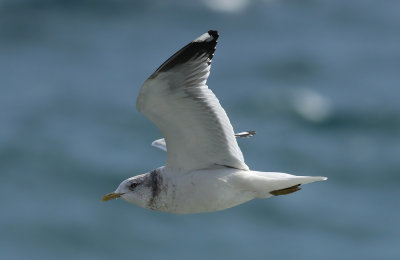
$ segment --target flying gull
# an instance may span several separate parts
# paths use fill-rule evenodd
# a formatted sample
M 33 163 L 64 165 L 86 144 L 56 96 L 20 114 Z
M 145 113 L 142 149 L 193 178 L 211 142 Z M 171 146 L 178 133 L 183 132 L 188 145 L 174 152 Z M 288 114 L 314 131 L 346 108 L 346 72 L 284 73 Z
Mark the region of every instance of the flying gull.
M 233 128 L 225 111 L 214 94 L 206 84 L 219 35 L 217 31 L 210 30 L 185 46 L 166 61 L 145 81 L 138 96 L 136 105 L 137 109 L 152 121 L 161 132 L 164 138 L 154 141 L 152 145 L 168 152 L 166 165 L 146 173 L 129 178 L 123 181 L 114 192 L 104 195 L 103 201 L 119 198 L 148 209 L 178 214 L 185 214 L 217 211 L 233 207 L 256 198 L 268 198 L 272 196 L 285 195 L 300 190 L 300 185 L 328 179 L 323 177 L 297 176 L 285 173 L 252 171 L 246 164 L 241 151 L 236 141 L 236 137 L 255 135 L 252 131 L 235 134 Z

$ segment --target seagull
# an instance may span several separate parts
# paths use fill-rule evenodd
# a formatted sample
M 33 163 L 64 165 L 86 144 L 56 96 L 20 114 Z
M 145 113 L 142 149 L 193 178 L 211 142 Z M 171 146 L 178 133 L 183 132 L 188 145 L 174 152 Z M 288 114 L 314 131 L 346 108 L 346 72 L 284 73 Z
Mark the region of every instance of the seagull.
M 217 211 L 227 209 L 257 198 L 268 198 L 274 196 L 289 194 L 300 190 L 300 185 L 326 180 L 326 177 L 297 176 L 285 173 L 253 171 L 246 164 L 235 137 L 250 137 L 256 133 L 252 131 L 235 134 L 229 119 L 216 96 L 206 85 L 219 34 L 214 30 L 209 30 L 182 48 L 167 60 L 144 82 L 137 99 L 136 108 L 156 125 L 164 138 L 154 141 L 152 145 L 163 150 L 167 151 L 166 165 L 143 174 L 123 180 L 115 191 L 103 196 L 103 201 L 119 198 L 144 208 L 152 210 L 176 214 L 187 214 Z

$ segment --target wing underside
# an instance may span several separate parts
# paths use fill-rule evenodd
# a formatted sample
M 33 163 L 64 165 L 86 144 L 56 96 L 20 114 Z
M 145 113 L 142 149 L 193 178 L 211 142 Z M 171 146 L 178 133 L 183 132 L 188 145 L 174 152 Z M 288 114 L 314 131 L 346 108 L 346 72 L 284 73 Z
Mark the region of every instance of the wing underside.
M 167 149 L 167 166 L 185 171 L 209 168 L 221 165 L 247 170 L 248 168 L 244 161 L 242 153 L 237 143 L 233 129 L 228 117 L 215 95 L 207 86 L 206 82 L 210 72 L 210 67 L 218 36 L 217 31 L 210 31 L 187 45 L 175 54 L 157 69 L 146 81 L 143 85 L 137 100 L 137 109 L 150 119 L 159 129 L 164 137 Z

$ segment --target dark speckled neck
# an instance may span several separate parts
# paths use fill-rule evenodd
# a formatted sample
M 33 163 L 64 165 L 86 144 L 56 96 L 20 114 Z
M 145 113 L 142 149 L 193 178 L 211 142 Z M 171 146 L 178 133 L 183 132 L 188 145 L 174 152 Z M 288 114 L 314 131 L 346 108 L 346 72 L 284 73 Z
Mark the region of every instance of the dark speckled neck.
M 151 209 L 155 209 L 156 207 L 156 202 L 158 198 L 161 191 L 162 182 L 162 178 L 157 168 L 156 170 L 151 171 L 149 175 L 148 186 L 151 187 L 151 199 L 149 200 L 148 207 Z

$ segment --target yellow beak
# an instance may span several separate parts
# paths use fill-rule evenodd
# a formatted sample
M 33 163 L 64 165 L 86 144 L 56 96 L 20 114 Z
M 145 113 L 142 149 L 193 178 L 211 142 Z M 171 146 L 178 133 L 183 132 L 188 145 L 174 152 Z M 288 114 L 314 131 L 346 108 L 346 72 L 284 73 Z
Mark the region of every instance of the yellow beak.
M 112 192 L 110 193 L 109 193 L 103 196 L 102 201 L 106 201 L 118 198 L 125 193 L 116 193 Z

